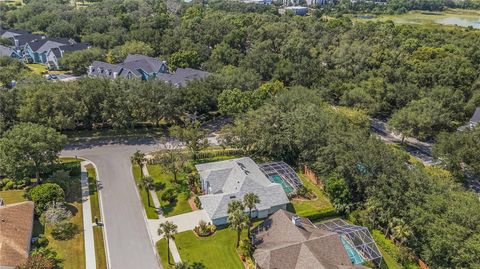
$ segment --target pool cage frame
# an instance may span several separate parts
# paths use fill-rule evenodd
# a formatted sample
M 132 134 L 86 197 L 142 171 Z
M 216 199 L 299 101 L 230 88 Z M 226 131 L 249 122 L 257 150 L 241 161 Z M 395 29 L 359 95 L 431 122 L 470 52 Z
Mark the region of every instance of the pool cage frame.
M 271 176 L 277 175 L 281 177 L 285 182 L 293 188 L 293 193 L 295 193 L 299 188 L 303 186 L 302 182 L 296 173 L 293 168 L 286 163 L 282 161 L 276 162 L 270 162 L 264 163 L 259 165 L 260 170 L 270 179 Z
M 372 237 L 367 227 L 353 225 L 348 223 L 341 219 L 335 219 L 317 225 L 318 228 L 324 229 L 330 231 L 335 232 L 341 235 L 344 240 L 351 246 L 354 247 L 358 254 L 366 261 L 372 261 L 376 266 L 380 267 L 383 260 L 383 257 L 376 243 Z

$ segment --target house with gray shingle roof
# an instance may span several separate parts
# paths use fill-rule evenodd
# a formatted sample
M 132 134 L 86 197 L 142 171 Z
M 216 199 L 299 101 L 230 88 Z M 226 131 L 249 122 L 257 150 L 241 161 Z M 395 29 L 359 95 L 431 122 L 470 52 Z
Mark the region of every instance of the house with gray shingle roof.
M 255 263 L 257 269 L 304 269 L 317 268 L 340 269 L 366 269 L 367 267 L 360 265 L 355 265 L 352 261 L 342 240 L 340 234 L 320 228 L 315 225 L 306 218 L 299 217 L 291 213 L 284 210 L 279 210 L 252 231 L 255 249 L 253 256 Z
M 88 71 L 88 76 L 104 77 L 114 79 L 119 77 L 128 79 L 131 78 L 140 78 L 143 80 L 156 79 L 175 86 L 178 87 L 184 87 L 188 81 L 199 79 L 207 77 L 210 73 L 200 70 L 189 68 L 179 68 L 173 73 L 169 72 L 166 62 L 155 58 L 143 55 L 133 54 L 128 56 L 122 63 L 117 64 L 113 64 L 97 61 L 93 62 Z
M 259 168 L 257 164 L 250 158 L 246 157 L 229 160 L 202 164 L 195 165 L 200 175 L 204 195 L 199 196 L 203 209 L 205 210 L 215 225 L 222 225 L 227 223 L 229 202 L 233 200 L 243 200 L 243 196 L 247 193 L 253 192 L 260 198 L 260 202 L 252 213 L 252 217 L 264 218 L 280 209 L 285 209 L 289 201 L 281 185 L 277 183 L 272 183 Z
M 91 76 L 104 77 L 114 79 L 118 77 L 129 78 L 140 78 L 144 80 L 157 77 L 159 74 L 168 73 L 168 68 L 165 62 L 155 58 L 147 56 L 134 54 L 128 56 L 122 63 L 114 64 L 98 61 L 93 62 L 91 66 L 89 66 L 88 75 Z
M 21 58 L 18 54 L 13 48 L 0 45 L 0 57 L 9 57 L 16 58 L 20 59 Z

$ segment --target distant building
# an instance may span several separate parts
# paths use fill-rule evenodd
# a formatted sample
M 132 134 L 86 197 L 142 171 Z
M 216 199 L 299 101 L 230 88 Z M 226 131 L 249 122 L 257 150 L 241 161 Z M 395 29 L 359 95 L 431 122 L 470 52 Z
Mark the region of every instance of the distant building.
M 479 125 L 480 121 L 480 107 L 477 107 L 474 113 L 467 124 L 462 126 L 457 129 L 460 131 L 462 131 L 468 128 L 472 129 Z
M 29 255 L 33 226 L 34 206 L 33 202 L 28 201 L 20 203 L 0 206 L 0 268 L 5 269 L 15 268 L 20 265 L 24 264 L 27 260 Z
M 240 0 L 241 2 L 246 3 L 261 4 L 266 5 L 270 5 L 272 4 L 272 0 Z
M 178 87 L 182 87 L 186 85 L 188 81 L 199 79 L 207 77 L 210 73 L 200 70 L 189 68 L 179 68 L 173 73 L 169 72 L 166 62 L 152 57 L 134 54 L 136 55 L 128 55 L 126 59 L 121 63 L 117 64 L 112 64 L 104 62 L 98 61 L 93 62 L 88 71 L 88 75 L 92 77 L 103 77 L 113 79 L 121 77 L 126 79 L 133 78 L 139 78 L 143 80 L 157 79 Z
M 228 214 L 227 212 L 229 202 L 233 200 L 242 200 L 244 195 L 251 192 L 255 193 L 260 198 L 260 202 L 252 213 L 253 217 L 264 218 L 280 209 L 285 209 L 289 201 L 281 185 L 270 181 L 259 168 L 259 166 L 250 158 L 239 158 L 230 160 L 201 164 L 195 165 L 200 175 L 204 195 L 199 196 L 202 206 L 209 216 L 213 224 L 218 225 L 222 225 L 227 223 Z
M 10 49 L 16 52 L 12 57 L 17 58 L 18 55 L 26 63 L 37 63 L 46 64 L 49 69 L 60 69 L 59 61 L 64 55 L 65 53 L 91 48 L 87 43 L 78 43 L 72 39 L 62 38 L 52 38 L 42 35 L 31 34 L 24 30 L 18 29 L 0 29 L 0 37 L 10 39 L 12 43 Z
M 296 6 L 287 6 L 289 7 L 284 7 L 284 8 L 279 10 L 280 13 L 282 14 L 289 13 L 293 13 L 294 15 L 305 16 L 308 12 L 308 7 Z

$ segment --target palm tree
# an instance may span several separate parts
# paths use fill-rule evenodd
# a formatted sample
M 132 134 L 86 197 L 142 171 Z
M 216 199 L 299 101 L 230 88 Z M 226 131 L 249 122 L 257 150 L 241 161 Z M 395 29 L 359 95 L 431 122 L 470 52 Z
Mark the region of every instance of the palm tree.
M 404 244 L 405 241 L 412 235 L 412 231 L 410 227 L 402 220 L 401 219 L 397 226 L 396 225 L 393 229 L 393 237 L 394 239 L 399 241 L 401 243 L 399 244 Z
M 168 262 L 170 265 L 170 256 L 169 243 L 170 239 L 173 239 L 173 236 L 176 232 L 177 234 L 177 224 L 176 226 L 173 222 L 167 221 L 165 222 L 160 224 L 158 230 L 158 235 L 161 236 L 165 237 L 167 241 L 167 252 Z
M 229 214 L 237 210 L 245 211 L 244 210 L 244 205 L 241 201 L 237 200 L 233 200 L 229 202 L 228 207 L 227 213 Z
M 146 161 L 146 158 L 144 153 L 143 153 L 139 150 L 137 150 L 130 158 L 131 162 L 138 165 L 140 168 L 141 178 L 143 178 L 143 172 L 142 167 L 143 169 L 143 165 Z
M 246 194 L 245 194 L 243 198 L 243 203 L 245 206 L 245 207 L 249 209 L 248 215 L 249 219 L 248 224 L 248 237 L 251 238 L 251 232 L 250 232 L 252 224 L 252 209 L 257 207 L 256 206 L 256 205 L 261 202 L 260 199 L 255 193 L 251 192 Z
M 231 229 L 236 231 L 237 233 L 237 239 L 236 248 L 240 247 L 239 246 L 241 232 L 246 228 L 248 227 L 248 216 L 242 210 L 238 209 L 237 210 L 231 211 L 228 216 L 227 220 L 230 225 Z
M 139 187 L 147 192 L 147 198 L 149 208 L 151 206 L 150 199 L 149 190 L 152 190 L 154 187 L 154 182 L 152 177 L 148 176 L 146 177 L 142 177 L 139 182 Z

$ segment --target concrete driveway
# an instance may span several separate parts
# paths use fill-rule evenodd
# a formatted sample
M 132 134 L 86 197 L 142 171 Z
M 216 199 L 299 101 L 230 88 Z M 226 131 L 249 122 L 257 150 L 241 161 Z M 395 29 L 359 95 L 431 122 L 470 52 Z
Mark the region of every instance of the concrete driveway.
M 177 225 L 177 231 L 178 233 L 189 230 L 193 230 L 198 224 L 201 220 L 205 221 L 207 223 L 212 222 L 205 210 L 199 210 L 191 212 L 182 214 L 170 217 L 164 218 L 166 217 L 161 217 L 158 219 L 148 219 L 148 227 L 150 231 L 150 235 L 152 236 L 152 241 L 156 242 L 161 239 L 157 232 L 160 223 L 168 221 L 172 222 Z
M 163 147 L 152 139 L 142 139 L 138 141 L 128 141 L 128 143 L 112 144 L 104 141 L 100 143 L 81 143 L 67 147 L 67 149 L 61 152 L 61 156 L 76 156 L 85 158 L 93 162 L 96 166 L 98 171 L 97 175 L 102 184 L 100 194 L 104 215 L 104 222 L 106 234 L 106 246 L 109 257 L 110 268 L 117 269 L 130 269 L 134 268 L 151 269 L 161 268 L 146 223 L 143 208 L 134 181 L 131 169 L 130 156 L 138 149 L 146 152 Z

